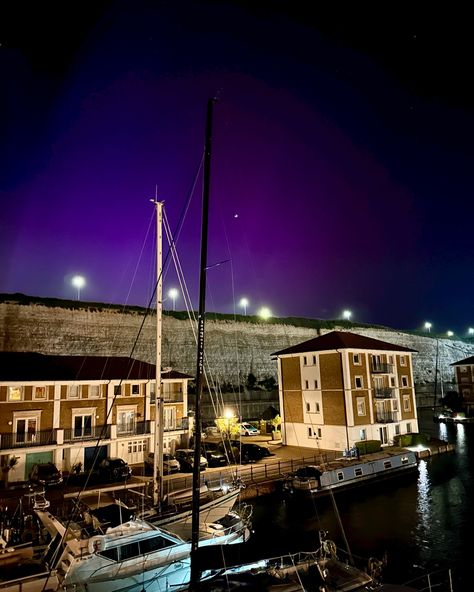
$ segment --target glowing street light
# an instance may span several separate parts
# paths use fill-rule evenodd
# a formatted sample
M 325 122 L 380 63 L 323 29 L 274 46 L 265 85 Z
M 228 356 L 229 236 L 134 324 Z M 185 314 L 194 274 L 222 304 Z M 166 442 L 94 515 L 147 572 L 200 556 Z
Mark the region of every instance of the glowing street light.
M 244 297 L 240 299 L 239 306 L 243 308 L 244 310 L 244 314 L 246 317 L 247 313 L 247 307 L 249 304 L 249 300 L 246 298 Z
M 429 334 L 430 332 L 432 327 L 432 323 L 430 322 L 425 322 L 424 327 L 428 332 Z
M 267 307 L 263 307 L 259 310 L 258 315 L 264 320 L 268 320 L 272 315 L 272 314 L 271 310 Z
M 452 337 L 454 335 L 453 331 L 448 330 L 446 333 L 448 337 Z
M 352 311 L 346 309 L 346 310 L 343 311 L 342 315 L 344 320 L 350 320 L 352 316 Z
M 469 335 L 473 335 L 474 333 L 474 328 L 470 327 L 468 329 L 468 333 Z
M 81 289 L 85 286 L 86 282 L 85 278 L 83 276 L 77 275 L 72 278 L 71 282 L 73 286 L 77 289 L 77 300 L 80 300 L 80 293 Z
M 172 299 L 173 305 L 173 311 L 175 311 L 175 306 L 176 300 L 179 294 L 178 290 L 175 288 L 171 288 L 168 292 L 168 297 Z

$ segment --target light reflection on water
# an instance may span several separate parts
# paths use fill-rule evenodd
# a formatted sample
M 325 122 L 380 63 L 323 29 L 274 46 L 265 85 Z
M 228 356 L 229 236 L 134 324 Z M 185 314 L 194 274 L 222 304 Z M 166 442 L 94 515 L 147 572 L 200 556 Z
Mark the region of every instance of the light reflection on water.
M 469 572 L 473 566 L 471 552 L 474 529 L 474 497 L 473 493 L 474 460 L 471 460 L 470 449 L 474 444 L 474 424 L 435 424 L 430 413 L 420 417 L 420 430 L 456 444 L 456 452 L 420 461 L 417 474 L 410 479 L 397 479 L 353 490 L 337 497 L 337 506 L 352 552 L 363 557 L 388 555 L 387 579 L 400 582 L 408 580 L 425 572 L 441 568 L 454 568 L 461 571 L 464 564 Z M 343 541 L 333 507 L 329 501 L 314 500 L 283 503 L 280 497 L 276 495 L 269 498 L 261 498 L 255 502 L 254 524 L 256 532 L 254 543 L 256 550 L 261 553 L 264 548 L 273 553 L 306 550 L 316 545 L 318 528 L 323 528 L 329 531 L 331 537 L 342 547 Z M 458 582 L 457 591 L 466 589 Z

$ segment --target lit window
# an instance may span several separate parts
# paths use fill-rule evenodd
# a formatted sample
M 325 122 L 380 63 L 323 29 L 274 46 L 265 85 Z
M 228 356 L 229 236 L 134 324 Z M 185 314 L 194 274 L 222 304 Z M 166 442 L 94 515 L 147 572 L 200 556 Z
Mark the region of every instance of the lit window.
M 355 388 L 357 389 L 359 389 L 363 388 L 363 377 L 361 376 L 355 376 Z
M 9 387 L 8 396 L 8 400 L 11 401 L 21 401 L 23 398 L 23 392 L 22 387 L 18 387 L 14 386 L 16 387 Z
M 47 399 L 48 389 L 46 386 L 35 386 L 33 390 L 33 400 L 45 400 Z
M 80 389 L 79 385 L 70 385 L 68 389 L 68 398 L 73 399 L 78 399 L 80 395 Z
M 90 385 L 89 388 L 89 398 L 100 398 L 101 394 L 100 387 L 100 385 Z
M 357 403 L 357 415 L 360 416 L 365 416 L 366 414 L 366 405 L 365 398 L 363 397 L 357 397 L 356 401 Z

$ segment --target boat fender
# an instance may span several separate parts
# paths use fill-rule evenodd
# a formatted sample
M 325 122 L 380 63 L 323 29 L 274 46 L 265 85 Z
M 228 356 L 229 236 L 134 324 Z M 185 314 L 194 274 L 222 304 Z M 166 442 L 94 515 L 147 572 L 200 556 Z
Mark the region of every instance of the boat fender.
M 336 557 L 336 553 L 337 549 L 335 544 L 333 541 L 329 540 L 325 540 L 322 544 L 322 548 L 325 555 L 328 555 L 334 558 Z
M 105 537 L 101 536 L 94 536 L 96 537 L 91 537 L 88 544 L 88 549 L 90 553 L 98 553 L 104 551 L 106 548 L 106 541 Z

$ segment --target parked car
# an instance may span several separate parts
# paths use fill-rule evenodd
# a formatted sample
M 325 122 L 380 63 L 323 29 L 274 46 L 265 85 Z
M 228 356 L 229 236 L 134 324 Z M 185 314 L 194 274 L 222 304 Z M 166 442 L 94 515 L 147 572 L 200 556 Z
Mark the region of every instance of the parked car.
M 249 436 L 255 435 L 259 435 L 260 434 L 260 430 L 248 423 L 244 422 L 239 424 L 239 431 L 240 435 Z
M 193 470 L 194 464 L 194 450 L 190 449 L 179 449 L 175 451 L 175 456 L 178 461 L 183 472 L 187 471 L 188 472 Z M 200 458 L 200 470 L 205 470 L 208 465 L 208 461 L 202 455 Z
M 176 473 L 180 471 L 180 464 L 176 458 L 172 455 L 164 452 L 163 457 L 163 474 L 171 474 Z M 153 475 L 154 465 L 154 453 L 150 452 L 145 458 L 144 465 L 145 463 L 145 474 L 149 475 Z
M 275 455 L 267 448 L 253 443 L 241 442 L 237 440 L 231 440 L 232 449 L 238 449 L 238 457 L 241 463 L 257 462 L 263 458 Z
M 205 442 L 202 446 L 202 455 L 206 458 L 209 467 L 214 467 L 223 466 L 227 465 L 227 460 L 226 456 L 222 451 L 217 443 Z
M 31 483 L 46 486 L 56 486 L 63 483 L 63 478 L 61 473 L 54 463 L 50 462 L 46 463 L 39 463 L 34 465 L 29 475 L 29 479 Z
M 128 464 L 122 458 L 116 458 L 106 457 L 100 461 L 97 470 L 100 479 L 108 481 L 122 481 L 131 478 L 132 472 Z

